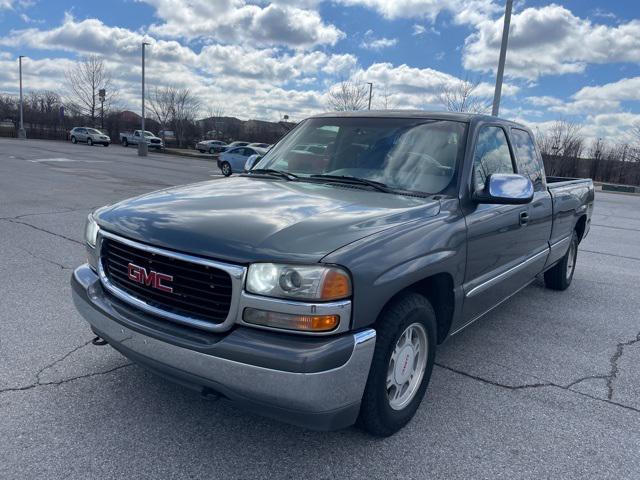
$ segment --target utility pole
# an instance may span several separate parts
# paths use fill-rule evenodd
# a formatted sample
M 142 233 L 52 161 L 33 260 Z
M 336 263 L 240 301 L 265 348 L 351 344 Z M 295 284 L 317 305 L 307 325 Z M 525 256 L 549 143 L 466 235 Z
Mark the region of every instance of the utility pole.
M 19 86 L 20 104 L 19 115 L 20 113 L 19 125 L 18 138 L 22 139 L 26 139 L 26 132 L 24 128 L 23 119 L 23 99 L 22 76 L 22 59 L 26 56 L 20 55 L 19 58 Z
M 101 103 L 101 129 L 104 129 L 104 103 L 106 95 L 106 89 L 100 89 L 99 92 L 99 99 Z
M 506 0 L 505 14 L 499 62 L 497 72 L 494 96 L 492 112 L 492 116 L 498 116 L 501 96 L 501 92 L 503 80 L 505 62 L 506 58 L 509 31 L 513 0 Z
M 142 42 L 142 103 L 141 136 L 138 142 L 138 156 L 147 156 L 148 151 L 148 147 L 146 142 L 145 129 L 145 46 L 150 44 L 146 42 Z
M 372 93 L 373 83 L 369 82 L 366 83 L 369 85 L 369 93 L 368 106 L 368 110 L 371 110 L 372 97 Z

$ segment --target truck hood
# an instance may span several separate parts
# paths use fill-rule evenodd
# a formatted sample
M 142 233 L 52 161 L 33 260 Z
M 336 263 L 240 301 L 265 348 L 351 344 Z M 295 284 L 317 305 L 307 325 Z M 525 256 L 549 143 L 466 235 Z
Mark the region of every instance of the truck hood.
M 330 252 L 361 238 L 404 223 L 435 215 L 439 212 L 439 202 L 433 199 L 404 196 L 344 186 L 240 176 L 213 180 L 196 184 L 172 188 L 136 197 L 99 210 L 95 215 L 101 228 L 128 238 L 177 251 L 237 263 L 266 261 L 317 262 Z

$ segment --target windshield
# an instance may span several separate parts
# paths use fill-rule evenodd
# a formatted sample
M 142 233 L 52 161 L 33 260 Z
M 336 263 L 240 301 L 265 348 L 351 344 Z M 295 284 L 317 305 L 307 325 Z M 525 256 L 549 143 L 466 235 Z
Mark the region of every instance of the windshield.
M 155 137 L 155 136 L 152 132 L 146 131 L 144 133 L 145 137 Z
M 314 175 L 328 175 L 354 177 L 380 182 L 391 188 L 436 194 L 447 188 L 455 177 L 458 160 L 463 155 L 466 123 L 452 121 L 412 118 L 314 118 L 306 121 L 293 131 L 266 154 L 254 168 L 285 171 L 303 177 Z

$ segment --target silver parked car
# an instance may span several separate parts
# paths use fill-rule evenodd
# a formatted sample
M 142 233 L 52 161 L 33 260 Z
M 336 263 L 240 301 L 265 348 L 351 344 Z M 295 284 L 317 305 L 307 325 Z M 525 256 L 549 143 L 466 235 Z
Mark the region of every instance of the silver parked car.
M 224 176 L 229 176 L 234 172 L 240 172 L 244 171 L 248 158 L 254 155 L 264 155 L 267 150 L 256 147 L 243 146 L 241 147 L 233 148 L 221 153 L 217 163 Z
M 227 144 L 225 142 L 217 140 L 204 140 L 196 143 L 196 148 L 199 152 L 203 153 L 207 152 L 212 154 L 223 151 L 227 148 Z
M 75 144 L 79 142 L 83 142 L 89 145 L 97 144 L 101 144 L 108 147 L 111 142 L 110 137 L 96 129 L 88 127 L 74 127 L 70 132 L 70 138 L 71 142 Z

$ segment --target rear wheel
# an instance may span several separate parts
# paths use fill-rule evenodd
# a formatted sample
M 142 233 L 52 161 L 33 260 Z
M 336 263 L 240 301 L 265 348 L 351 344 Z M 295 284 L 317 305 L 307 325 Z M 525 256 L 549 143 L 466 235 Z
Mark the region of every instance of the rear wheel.
M 127 138 L 123 138 L 121 144 L 122 142 L 123 147 L 128 147 L 128 142 Z
M 226 161 L 221 164 L 221 170 L 224 176 L 228 177 L 229 176 L 232 174 L 232 170 L 230 164 Z
M 93 140 L 89 137 L 87 140 L 87 144 L 90 146 L 94 145 L 93 144 Z
M 379 322 L 375 349 L 358 420 L 359 425 L 372 434 L 378 436 L 388 436 L 398 431 L 412 419 L 424 396 L 431 374 L 435 360 L 436 336 L 436 318 L 433 308 L 427 299 L 417 293 L 409 293 L 396 300 L 385 309 Z
M 199 149 L 198 151 L 201 153 L 205 153 L 205 150 Z
M 216 151 L 215 148 L 213 148 L 213 147 L 209 149 L 209 154 L 213 154 L 211 155 L 215 154 Z
M 78 143 L 77 142 L 77 140 L 75 136 L 71 136 L 71 142 L 74 144 Z
M 570 286 L 574 274 L 577 257 L 578 245 L 578 237 L 576 232 L 574 231 L 568 250 L 564 257 L 553 267 L 545 272 L 544 275 L 545 286 L 550 289 L 557 290 L 565 290 Z

